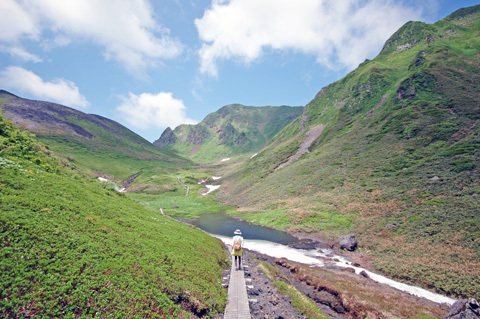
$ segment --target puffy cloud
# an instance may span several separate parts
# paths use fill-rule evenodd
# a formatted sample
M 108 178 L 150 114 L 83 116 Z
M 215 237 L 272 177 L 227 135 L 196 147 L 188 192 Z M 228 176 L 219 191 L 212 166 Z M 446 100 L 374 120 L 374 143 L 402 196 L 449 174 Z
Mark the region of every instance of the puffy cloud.
M 367 0 L 363 1 L 351 0 L 332 1 L 328 0 L 302 0 L 298 1 L 284 0 L 213 0 L 210 8 L 205 11 L 203 17 L 194 21 L 203 44 L 199 51 L 201 72 L 217 76 L 217 60 L 234 59 L 249 63 L 262 56 L 266 50 L 284 50 L 314 55 L 318 62 L 328 67 L 336 67 L 353 69 L 366 58 L 377 54 L 388 37 L 407 21 L 419 19 L 422 13 L 421 8 L 408 7 L 397 1 L 387 0 Z
M 18 66 L 10 66 L 1 71 L 0 72 L 0 87 L 13 89 L 32 95 L 36 98 L 52 101 L 68 106 L 84 108 L 89 106 L 89 102 L 87 100 L 79 91 L 78 87 L 71 81 L 60 78 L 55 79 L 50 82 L 44 81 L 41 77 L 30 71 Z
M 174 128 L 178 125 L 183 124 L 196 124 L 197 122 L 186 117 L 185 111 L 185 107 L 182 100 L 175 99 L 170 92 L 161 92 L 156 94 L 144 93 L 137 95 L 131 93 L 126 97 L 121 97 L 123 103 L 116 108 L 123 116 L 126 121 L 133 126 L 144 130 L 151 128 L 164 128 L 169 127 Z
M 55 36 L 55 40 L 43 39 L 49 47 L 53 44 L 60 45 L 56 39 L 62 39 L 62 44 L 67 44 L 72 40 L 89 40 L 104 48 L 105 59 L 112 59 L 120 63 L 131 73 L 140 74 L 146 67 L 158 64 L 161 60 L 176 57 L 182 52 L 182 43 L 170 37 L 169 30 L 160 26 L 153 17 L 153 11 L 147 0 L 104 0 L 100 1 L 94 0 L 71 1 L 57 0 L 21 0 L 17 2 L 10 0 L 2 0 L 0 6 L 0 28 L 2 32 L 1 41 L 19 42 L 24 36 L 37 37 L 44 31 L 49 31 Z M 8 17 L 6 21 L 1 20 Z M 1 11 L 5 8 L 9 10 Z

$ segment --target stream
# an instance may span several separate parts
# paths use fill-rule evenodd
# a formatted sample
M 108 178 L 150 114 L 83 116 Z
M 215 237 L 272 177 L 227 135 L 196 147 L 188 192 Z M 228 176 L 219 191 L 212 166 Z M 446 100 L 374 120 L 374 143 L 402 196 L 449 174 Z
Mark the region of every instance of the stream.
M 211 214 L 201 214 L 197 220 L 192 221 L 193 224 L 207 232 L 213 236 L 220 239 L 227 245 L 231 245 L 233 234 L 236 229 L 241 229 L 245 248 L 251 250 L 276 258 L 286 258 L 293 261 L 314 266 L 325 267 L 325 263 L 320 258 L 328 259 L 333 262 L 339 267 L 347 267 L 355 269 L 355 273 L 359 274 L 361 271 L 365 271 L 372 280 L 387 285 L 416 296 L 425 298 L 434 302 L 452 305 L 455 301 L 454 299 L 438 294 L 432 292 L 422 288 L 398 282 L 360 267 L 355 267 L 346 257 L 335 255 L 333 250 L 329 249 L 320 248 L 308 250 L 289 247 L 288 245 L 299 241 L 298 239 L 284 232 L 242 221 L 221 213 L 213 213 Z

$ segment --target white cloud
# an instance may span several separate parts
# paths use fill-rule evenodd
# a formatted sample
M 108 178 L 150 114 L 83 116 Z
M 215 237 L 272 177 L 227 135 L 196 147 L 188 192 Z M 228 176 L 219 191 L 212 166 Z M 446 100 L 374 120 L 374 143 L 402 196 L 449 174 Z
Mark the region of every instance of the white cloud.
M 17 2 L 19 1 L 9 0 L 2 0 L 0 3 L 0 41 L 15 41 L 19 38 L 24 36 L 36 38 L 39 32 L 37 24 L 34 17 Z
M 185 108 L 182 100 L 175 99 L 170 92 L 161 92 L 156 94 L 144 93 L 137 95 L 131 93 L 126 97 L 121 97 L 123 103 L 116 108 L 123 116 L 126 121 L 133 126 L 144 130 L 151 128 L 162 128 L 171 127 L 172 129 L 181 124 L 196 124 L 197 122 L 186 117 Z
M 217 62 L 221 60 L 234 59 L 249 63 L 261 57 L 267 49 L 292 51 L 315 56 L 318 62 L 328 67 L 353 69 L 366 58 L 370 58 L 378 53 L 387 39 L 405 22 L 419 19 L 422 13 L 421 8 L 408 7 L 399 1 L 385 0 L 342 0 L 338 1 L 326 0 L 302 0 L 298 1 L 284 0 L 212 0 L 212 6 L 205 11 L 203 17 L 194 21 L 203 44 L 199 51 L 200 59 L 200 71 L 214 76 L 218 75 Z
M 45 35 L 41 40 L 45 42 L 45 46 L 50 47 L 54 45 L 65 45 L 74 40 L 88 40 L 104 48 L 105 58 L 114 60 L 120 63 L 130 72 L 134 74 L 141 74 L 147 67 L 157 65 L 161 60 L 177 57 L 182 51 L 182 44 L 170 36 L 169 30 L 160 26 L 154 18 L 152 9 L 147 0 L 88 0 L 76 1 L 54 0 L 20 0 L 16 2 L 9 0 L 1 0 L 0 5 L 0 28 L 2 32 L 0 41 L 20 42 L 24 37 L 37 37 Z M 43 31 L 47 31 L 55 37 L 54 41 L 47 37 Z M 2 18 L 9 18 L 3 22 Z
M 24 61 L 30 61 L 35 63 L 42 62 L 42 59 L 36 55 L 30 53 L 20 46 L 6 46 L 0 45 L 0 52 L 5 52 L 9 54 L 13 57 L 19 58 Z
M 78 87 L 71 81 L 60 78 L 55 79 L 50 82 L 47 82 L 34 73 L 19 66 L 9 66 L 0 72 L 0 87 L 18 90 L 21 92 L 31 94 L 36 98 L 59 103 L 67 106 L 84 108 L 89 106 L 89 102 L 87 100 L 79 91 Z

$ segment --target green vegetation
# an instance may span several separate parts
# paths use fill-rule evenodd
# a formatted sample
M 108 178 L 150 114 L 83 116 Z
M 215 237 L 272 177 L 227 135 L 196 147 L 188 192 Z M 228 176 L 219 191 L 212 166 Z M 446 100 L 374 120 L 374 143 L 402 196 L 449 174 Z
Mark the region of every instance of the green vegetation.
M 211 196 L 200 197 L 193 195 L 185 196 L 185 194 L 180 191 L 175 194 L 170 193 L 166 194 L 152 195 L 141 193 L 129 193 L 127 196 L 157 211 L 163 210 L 164 214 L 174 217 L 180 217 L 183 219 L 193 219 L 204 213 L 219 213 L 224 212 L 233 215 L 237 214 L 236 210 L 230 206 L 214 201 Z
M 125 182 L 133 176 L 138 176 L 142 174 L 151 175 L 166 168 L 173 170 L 190 167 L 193 163 L 167 150 L 161 150 L 144 139 L 116 122 L 96 115 L 86 114 L 70 108 L 53 103 L 27 100 L 13 95 L 5 91 L 0 91 L 0 107 L 6 110 L 5 114 L 17 121 L 24 123 L 29 123 L 28 127 L 35 133 L 38 139 L 54 152 L 63 156 L 64 161 L 72 163 L 84 173 L 91 176 L 103 175 L 118 182 Z M 28 118 L 23 118 L 24 114 L 29 114 Z
M 153 175 L 157 172 L 163 172 L 164 168 L 174 169 L 180 167 L 187 167 L 192 164 L 172 153 L 163 152 L 153 146 L 145 147 L 135 143 L 127 139 L 121 141 L 108 138 L 98 134 L 96 138 L 91 140 L 80 137 L 59 135 L 55 134 L 37 134 L 37 138 L 49 147 L 55 153 L 64 155 L 66 160 L 70 162 L 89 175 L 95 175 L 99 173 L 105 174 L 113 179 L 121 181 L 126 180 L 131 176 L 138 174 Z
M 373 267 L 402 281 L 416 284 L 448 295 L 479 298 L 480 284 L 475 278 L 480 277 L 480 224 L 478 188 L 480 153 L 480 40 L 480 5 L 464 11 L 466 15 L 457 13 L 432 25 L 410 21 L 391 37 L 380 54 L 374 60 L 366 61 L 344 78 L 327 86 L 306 106 L 301 121 L 297 119 L 280 131 L 258 155 L 248 160 L 230 175 L 225 177 L 216 199 L 241 207 L 245 219 L 292 231 L 319 233 L 335 241 L 338 236 L 355 231 L 360 247 L 375 257 Z M 311 129 L 326 124 L 321 135 L 309 147 L 310 152 L 281 168 L 299 148 Z M 387 230 L 385 224 L 396 225 Z
M 163 147 L 164 150 L 171 150 L 198 163 L 213 163 L 230 156 L 238 156 L 255 153 L 260 149 L 279 131 L 302 113 L 304 107 L 290 107 L 286 106 L 276 107 L 267 106 L 263 107 L 256 107 L 234 104 L 225 106 L 215 112 L 210 114 L 200 123 L 196 125 L 180 125 L 173 131 L 176 137 L 174 144 Z
M 226 301 L 226 292 L 221 286 L 221 271 L 229 265 L 221 242 L 187 225 L 181 224 L 127 198 L 124 194 L 113 191 L 97 180 L 87 178 L 66 167 L 43 146 L 35 141 L 31 134 L 19 130 L 8 121 L 0 118 L 0 315 L 7 318 L 37 316 L 42 317 L 89 318 L 95 316 L 141 318 L 145 317 L 188 318 L 192 312 L 199 316 L 210 316 L 223 311 Z

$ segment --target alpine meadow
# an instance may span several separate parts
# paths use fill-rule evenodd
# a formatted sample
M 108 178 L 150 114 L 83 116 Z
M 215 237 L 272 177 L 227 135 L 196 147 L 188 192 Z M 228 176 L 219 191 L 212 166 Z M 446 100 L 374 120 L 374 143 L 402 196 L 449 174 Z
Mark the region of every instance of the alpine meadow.
M 307 106 L 263 106 L 225 105 L 197 124 L 183 124 L 160 133 L 153 144 L 113 120 L 49 102 L 25 99 L 1 89 L 0 95 L 0 318 L 223 318 L 228 294 L 221 280 L 231 265 L 229 250 L 223 242 L 189 223 L 206 213 L 222 213 L 240 220 L 283 231 L 298 237 L 328 242 L 331 249 L 354 261 L 362 260 L 362 267 L 395 280 L 456 299 L 480 298 L 480 5 L 458 10 L 436 23 L 408 22 L 390 37 L 379 54 L 339 80 L 323 87 Z M 437 318 L 444 309 L 419 301 L 409 308 L 403 298 L 395 307 L 388 304 L 376 289 L 343 270 L 314 267 L 271 258 L 253 259 L 280 296 L 294 306 L 301 318 L 326 318 L 319 307 L 336 307 L 312 297 L 325 292 L 343 300 L 346 311 L 336 318 Z M 337 238 L 354 233 L 359 245 L 355 251 L 341 250 Z M 314 287 L 302 291 L 289 276 L 296 276 L 297 282 Z M 205 185 L 220 187 L 208 194 Z

